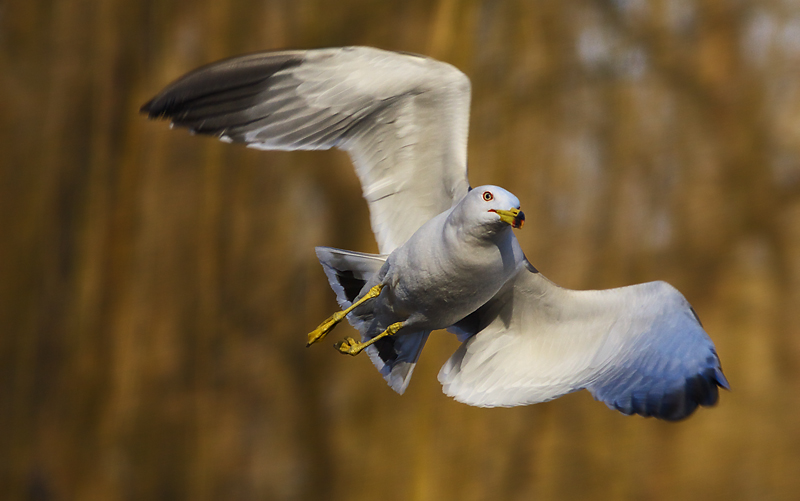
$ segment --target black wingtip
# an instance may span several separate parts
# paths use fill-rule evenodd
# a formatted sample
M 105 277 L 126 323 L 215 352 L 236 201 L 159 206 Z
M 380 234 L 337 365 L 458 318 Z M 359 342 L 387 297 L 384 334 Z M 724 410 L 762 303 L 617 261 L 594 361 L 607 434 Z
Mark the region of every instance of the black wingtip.
M 181 105 L 185 100 L 181 95 L 174 92 L 169 87 L 152 98 L 140 107 L 139 112 L 146 115 L 150 119 L 158 119 L 173 118 L 181 112 Z
M 730 385 L 719 367 L 708 367 L 693 376 L 686 379 L 683 385 L 666 392 L 659 391 L 641 392 L 634 392 L 627 398 L 613 402 L 611 406 L 615 409 L 626 415 L 638 414 L 644 417 L 653 417 L 663 420 L 673 422 L 681 421 L 691 416 L 699 406 L 710 407 L 716 405 L 719 399 L 719 387 L 730 391 Z
M 152 119 L 156 119 L 162 116 L 154 110 L 154 106 L 155 98 L 153 98 L 141 106 L 138 113 L 147 115 L 148 118 Z
M 158 94 L 140 107 L 140 113 L 145 114 L 151 119 L 170 118 L 185 111 L 189 108 L 208 105 L 208 98 L 215 99 L 215 103 L 224 102 L 226 98 L 233 100 L 242 97 L 228 95 L 244 88 L 260 89 L 265 86 L 265 82 L 278 71 L 300 64 L 304 57 L 303 51 L 278 51 L 253 53 L 218 61 L 198 68 L 182 76 L 168 85 Z M 225 111 L 238 111 L 239 108 Z
M 154 98 L 144 104 L 140 107 L 139 112 L 143 114 L 147 114 L 150 118 L 154 101 Z
M 715 380 L 719 386 L 728 391 L 731 391 L 730 385 L 722 371 L 721 368 L 716 368 L 714 375 Z
M 708 407 L 716 405 L 719 399 L 719 387 L 730 391 L 730 385 L 720 369 L 716 367 L 709 367 L 687 380 L 682 391 L 672 396 L 684 404 L 671 407 L 667 406 L 661 409 L 660 413 L 654 416 L 669 421 L 678 421 L 688 418 L 699 406 Z
M 177 110 L 175 106 L 179 103 L 174 94 L 169 92 L 169 87 L 163 91 L 146 102 L 139 108 L 139 112 L 146 115 L 150 119 L 158 119 L 171 118 Z

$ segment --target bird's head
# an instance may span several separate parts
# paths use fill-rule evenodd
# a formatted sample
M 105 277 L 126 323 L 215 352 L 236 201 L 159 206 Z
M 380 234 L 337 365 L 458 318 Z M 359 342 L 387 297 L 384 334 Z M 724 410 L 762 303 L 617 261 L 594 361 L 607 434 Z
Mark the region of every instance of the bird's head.
M 482 226 L 501 228 L 509 225 L 514 228 L 521 228 L 525 220 L 525 215 L 520 209 L 520 204 L 518 198 L 503 188 L 491 185 L 486 185 L 471 189 L 462 202 L 463 208 L 467 217 Z

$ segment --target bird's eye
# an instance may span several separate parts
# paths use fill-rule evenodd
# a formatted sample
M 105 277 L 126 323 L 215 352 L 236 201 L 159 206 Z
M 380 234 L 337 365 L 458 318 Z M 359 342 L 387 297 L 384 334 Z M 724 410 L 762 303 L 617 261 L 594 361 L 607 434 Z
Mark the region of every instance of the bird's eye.
M 491 192 L 487 191 L 486 190 L 483 194 L 483 199 L 488 202 L 489 201 L 493 200 L 493 196 Z

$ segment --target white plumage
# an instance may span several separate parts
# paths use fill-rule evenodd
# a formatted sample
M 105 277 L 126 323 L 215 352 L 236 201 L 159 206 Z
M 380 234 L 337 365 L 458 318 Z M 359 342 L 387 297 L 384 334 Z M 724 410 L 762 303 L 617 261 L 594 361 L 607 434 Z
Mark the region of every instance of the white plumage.
M 685 298 L 669 284 L 656 282 L 602 291 L 572 291 L 557 286 L 538 273 L 525 257 L 510 227 L 519 222 L 497 214 L 520 207 L 516 197 L 501 188 L 488 186 L 469 191 L 466 156 L 470 87 L 468 78 L 453 66 L 424 57 L 361 47 L 261 53 L 235 58 L 203 67 L 174 82 L 141 109 L 152 117 L 168 117 L 175 125 L 260 149 L 342 149 L 350 153 L 370 209 L 371 222 L 382 256 L 319 247 L 316 252 L 341 305 L 346 308 L 377 284 L 385 285 L 379 296 L 358 307 L 347 317 L 367 341 L 395 322 L 403 322 L 402 330 L 367 347 L 368 354 L 394 390 L 404 392 L 420 352 L 431 330 L 447 328 L 464 341 L 438 374 L 445 393 L 466 404 L 481 406 L 511 406 L 541 402 L 584 388 L 613 409 L 671 420 L 685 418 L 699 405 L 713 405 L 718 399 L 717 386 L 728 387 L 713 345 Z

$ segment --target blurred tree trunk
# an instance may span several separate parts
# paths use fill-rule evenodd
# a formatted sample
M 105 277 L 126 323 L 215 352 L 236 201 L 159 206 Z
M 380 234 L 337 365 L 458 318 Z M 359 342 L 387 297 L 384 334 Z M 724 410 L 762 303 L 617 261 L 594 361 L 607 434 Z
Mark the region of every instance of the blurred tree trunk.
M 800 407 L 800 127 L 800 6 L 771 1 L 754 4 L 705 0 L 600 2 L 415 0 L 404 2 L 252 1 L 8 0 L 0 8 L 0 430 L 0 496 L 4 499 L 792 499 L 800 487 L 800 434 L 796 420 Z M 340 152 L 257 152 L 176 131 L 138 115 L 138 107 L 168 82 L 199 65 L 247 51 L 349 45 L 369 45 L 432 55 L 461 67 L 474 81 L 469 175 L 473 185 L 502 184 L 518 195 L 530 220 L 518 237 L 529 258 L 546 276 L 567 287 L 596 289 L 665 278 L 686 294 L 714 339 L 735 392 L 722 395 L 721 405 L 676 425 L 617 415 L 581 392 L 550 403 L 515 409 L 474 409 L 442 396 L 435 375 L 458 343 L 445 333 L 432 336 L 406 396 L 392 394 L 367 359 L 341 357 L 322 345 L 305 350 L 305 334 L 337 306 L 314 257 L 315 244 L 375 252 L 365 204 L 347 156 Z M 299 206 L 309 218 L 290 217 Z

